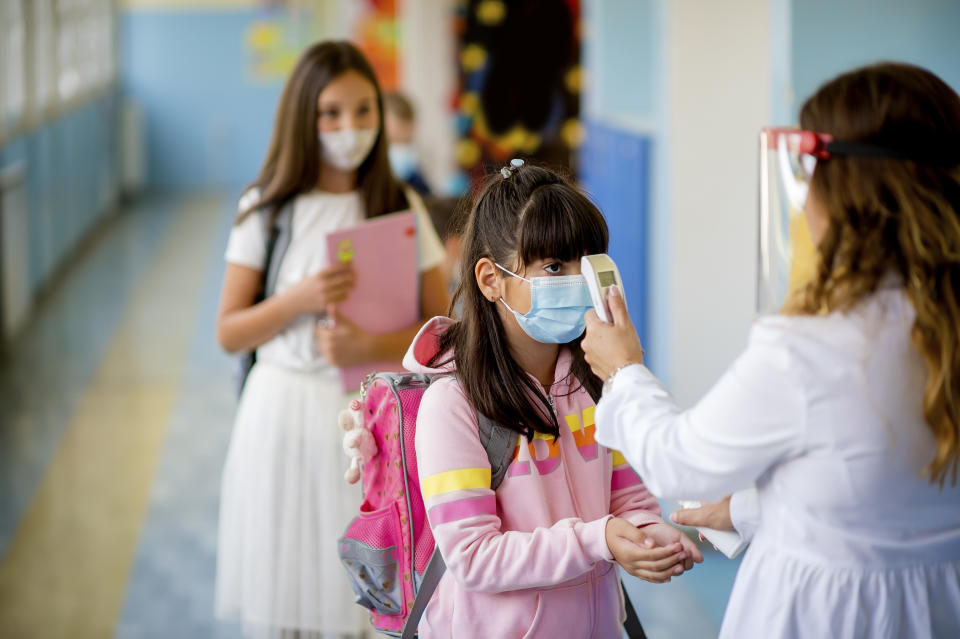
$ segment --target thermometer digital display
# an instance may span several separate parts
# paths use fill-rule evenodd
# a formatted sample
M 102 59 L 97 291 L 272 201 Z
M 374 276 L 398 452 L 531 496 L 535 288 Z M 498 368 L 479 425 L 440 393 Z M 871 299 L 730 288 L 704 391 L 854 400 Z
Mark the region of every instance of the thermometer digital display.
M 584 276 L 590 292 L 592 302 L 599 318 L 606 323 L 613 323 L 606 302 L 610 288 L 615 286 L 626 303 L 621 278 L 617 267 L 613 260 L 606 254 L 597 254 L 581 257 L 581 271 Z

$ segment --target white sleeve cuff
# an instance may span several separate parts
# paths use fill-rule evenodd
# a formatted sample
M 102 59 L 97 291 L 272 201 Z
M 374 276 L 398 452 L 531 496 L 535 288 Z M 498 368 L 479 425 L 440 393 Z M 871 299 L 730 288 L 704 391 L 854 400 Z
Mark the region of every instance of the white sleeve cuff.
M 734 527 L 744 541 L 750 541 L 753 537 L 759 522 L 760 513 L 759 508 L 759 499 L 756 487 L 738 491 L 731 496 L 730 505 L 730 516 Z

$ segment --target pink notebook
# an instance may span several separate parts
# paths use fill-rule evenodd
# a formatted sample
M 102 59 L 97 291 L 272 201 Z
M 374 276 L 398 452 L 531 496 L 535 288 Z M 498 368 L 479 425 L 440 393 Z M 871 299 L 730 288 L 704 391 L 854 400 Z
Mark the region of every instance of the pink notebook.
M 330 263 L 351 261 L 356 275 L 356 284 L 346 301 L 337 306 L 337 312 L 371 333 L 378 334 L 392 332 L 413 326 L 420 319 L 419 284 L 415 214 L 411 210 L 378 217 L 351 228 L 327 234 L 327 246 Z M 362 379 L 370 372 L 393 372 L 403 370 L 400 361 L 384 361 L 341 369 L 341 380 L 345 392 L 359 390 Z

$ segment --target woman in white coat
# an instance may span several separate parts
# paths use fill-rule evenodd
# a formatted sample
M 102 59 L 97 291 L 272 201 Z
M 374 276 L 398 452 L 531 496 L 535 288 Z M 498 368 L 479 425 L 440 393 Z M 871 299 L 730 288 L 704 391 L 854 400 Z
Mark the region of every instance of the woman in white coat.
M 598 442 L 621 451 L 654 494 L 666 498 L 714 500 L 756 484 L 756 512 L 742 517 L 756 527 L 728 604 L 720 637 L 960 638 L 960 486 L 956 483 L 960 450 L 960 97 L 932 73 L 908 65 L 883 64 L 845 74 L 824 85 L 802 108 L 799 121 L 818 146 L 804 211 L 818 251 L 818 272 L 806 289 L 789 299 L 782 313 L 756 321 L 745 351 L 708 393 L 691 410 L 681 410 L 643 363 L 643 351 L 620 297 L 609 298 L 614 325 L 602 324 L 591 311 L 583 347 L 594 372 L 607 381 L 596 415 Z M 703 512 L 729 524 L 728 500 Z

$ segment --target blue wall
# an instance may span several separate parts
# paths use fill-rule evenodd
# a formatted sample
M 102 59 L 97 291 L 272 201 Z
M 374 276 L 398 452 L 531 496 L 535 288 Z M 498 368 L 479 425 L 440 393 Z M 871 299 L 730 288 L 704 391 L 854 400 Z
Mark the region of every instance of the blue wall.
M 147 182 L 149 187 L 188 189 L 216 187 L 233 188 L 252 181 L 264 158 L 282 82 L 258 83 L 246 75 L 247 53 L 244 47 L 247 29 L 254 20 L 264 17 L 262 11 L 252 10 L 184 11 L 168 10 L 128 10 L 122 14 L 120 57 L 123 90 L 143 109 L 147 148 Z
M 31 292 L 35 294 L 45 284 L 56 269 L 82 238 L 115 203 L 118 191 L 119 175 L 117 128 L 118 101 L 115 91 L 110 90 L 38 128 L 11 140 L 0 149 L 0 168 L 23 161 L 26 166 L 29 237 L 23 239 L 28 242 L 29 262 L 28 280 Z
M 585 55 L 592 59 L 588 62 L 588 90 L 599 92 L 599 104 L 603 115 L 617 115 L 643 118 L 652 116 L 656 106 L 655 83 L 658 61 L 657 57 L 660 35 L 657 31 L 656 10 L 653 0 L 596 0 L 586 7 L 588 19 L 595 22 L 590 31 L 598 36 L 596 41 L 585 44 Z M 591 64 L 594 57 L 600 64 Z M 599 70 L 599 79 L 593 76 Z
M 650 157 L 651 143 L 648 137 L 628 133 L 595 123 L 588 123 L 586 140 L 580 154 L 580 178 L 584 188 L 605 215 L 611 233 L 609 253 L 616 263 L 623 279 L 625 294 L 630 312 L 642 341 L 647 347 L 648 301 L 648 229 Z
M 792 0 L 792 72 L 795 100 L 792 121 L 796 119 L 800 106 L 819 86 L 839 73 L 877 61 L 903 61 L 926 67 L 941 77 L 956 90 L 960 91 L 960 2 L 952 0 L 821 0 Z
M 663 0 L 588 0 L 583 3 L 584 17 L 589 27 L 583 45 L 583 62 L 587 77 L 584 112 L 587 134 L 580 156 L 581 181 L 607 217 L 611 232 L 610 252 L 622 274 L 631 315 L 648 352 L 647 363 L 661 375 L 668 374 L 666 351 L 670 326 L 664 318 L 668 308 L 668 265 L 662 254 L 670 232 L 669 216 L 657 220 L 657 209 L 667 210 L 657 199 L 655 182 L 658 178 L 655 163 L 666 148 L 659 141 L 658 125 L 664 121 L 661 95 L 666 77 L 666 66 L 663 57 Z

